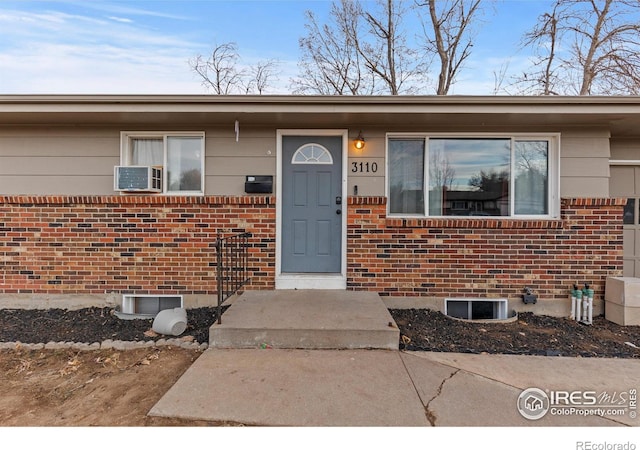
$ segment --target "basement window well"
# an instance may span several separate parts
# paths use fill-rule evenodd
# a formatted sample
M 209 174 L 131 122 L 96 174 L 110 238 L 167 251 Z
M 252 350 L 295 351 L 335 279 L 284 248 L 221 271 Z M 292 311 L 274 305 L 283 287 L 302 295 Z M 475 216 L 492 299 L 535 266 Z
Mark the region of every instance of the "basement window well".
M 508 299 L 469 298 L 445 298 L 445 315 L 458 319 L 471 320 L 502 320 L 507 319 Z
M 153 318 L 161 311 L 166 309 L 183 308 L 183 297 L 180 295 L 133 295 L 124 294 L 120 311 L 116 311 L 116 315 L 121 318 L 127 319 L 148 318 Z

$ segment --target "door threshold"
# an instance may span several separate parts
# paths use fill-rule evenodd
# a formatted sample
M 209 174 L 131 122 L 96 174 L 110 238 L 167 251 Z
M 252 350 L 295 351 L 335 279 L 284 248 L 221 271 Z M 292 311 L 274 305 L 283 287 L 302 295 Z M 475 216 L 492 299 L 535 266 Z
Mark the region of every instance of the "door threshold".
M 325 289 L 346 290 L 346 276 L 338 273 L 333 274 L 307 273 L 287 273 L 276 276 L 275 285 L 275 289 Z

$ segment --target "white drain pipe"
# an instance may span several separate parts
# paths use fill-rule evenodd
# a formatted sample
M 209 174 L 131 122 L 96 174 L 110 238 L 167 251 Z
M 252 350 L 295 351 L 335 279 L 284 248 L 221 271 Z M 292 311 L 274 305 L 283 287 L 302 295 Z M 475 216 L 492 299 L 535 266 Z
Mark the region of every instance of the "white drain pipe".
M 576 311 L 577 294 L 576 293 L 578 289 L 577 285 L 574 285 L 573 289 L 571 292 L 571 306 L 570 319 L 573 320 L 577 320 Z
M 585 284 L 584 295 L 584 301 L 583 305 L 584 310 L 583 315 L 582 322 L 586 324 L 591 325 L 593 320 L 593 304 L 594 290 L 590 288 L 588 284 Z
M 575 283 L 571 292 L 571 308 L 570 319 L 575 320 L 587 325 L 591 325 L 593 322 L 593 308 L 594 290 L 590 288 L 589 284 L 585 284 L 584 290 L 579 289 L 578 285 Z
M 576 321 L 580 321 L 581 320 L 582 300 L 582 293 L 581 288 L 580 290 L 576 284 L 575 291 L 576 301 L 575 312 L 574 316 Z

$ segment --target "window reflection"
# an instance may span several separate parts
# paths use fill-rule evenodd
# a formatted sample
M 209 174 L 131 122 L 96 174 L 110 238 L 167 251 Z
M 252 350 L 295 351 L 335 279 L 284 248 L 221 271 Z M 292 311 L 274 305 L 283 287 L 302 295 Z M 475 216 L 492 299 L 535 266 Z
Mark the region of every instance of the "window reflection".
M 515 214 L 529 215 L 548 214 L 548 141 L 516 141 L 515 146 Z
M 201 167 L 202 138 L 198 137 L 169 137 L 167 140 L 167 163 L 168 191 L 201 191 L 202 186 Z
M 636 199 L 632 198 L 629 198 L 624 208 L 623 219 L 623 223 L 632 225 L 636 223 L 635 216 L 635 205 Z
M 545 216 L 550 215 L 550 201 L 551 145 L 549 139 L 475 138 L 442 138 L 425 136 L 418 138 L 394 137 L 388 140 L 389 200 L 389 211 L 393 214 L 403 214 L 437 216 Z
M 436 216 L 504 216 L 510 214 L 510 179 L 511 139 L 429 139 L 430 162 L 429 173 L 429 214 Z
M 424 214 L 424 139 L 395 139 L 389 141 L 389 172 L 390 194 L 390 212 L 406 214 Z

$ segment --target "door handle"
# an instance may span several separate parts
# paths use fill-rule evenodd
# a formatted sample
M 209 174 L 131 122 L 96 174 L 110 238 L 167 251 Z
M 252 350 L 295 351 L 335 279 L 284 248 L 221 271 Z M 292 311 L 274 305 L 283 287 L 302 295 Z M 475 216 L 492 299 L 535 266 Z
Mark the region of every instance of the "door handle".
M 341 215 L 342 212 L 341 209 L 337 209 L 336 212 L 337 215 Z

